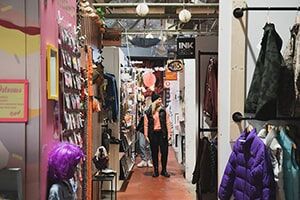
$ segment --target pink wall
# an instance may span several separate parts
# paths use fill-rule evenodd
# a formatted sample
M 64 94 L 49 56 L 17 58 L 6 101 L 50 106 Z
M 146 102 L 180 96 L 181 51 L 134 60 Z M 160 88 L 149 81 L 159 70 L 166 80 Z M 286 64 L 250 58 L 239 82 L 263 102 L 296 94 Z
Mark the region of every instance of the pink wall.
M 58 142 L 53 133 L 54 129 L 54 110 L 55 102 L 47 99 L 46 80 L 46 50 L 47 44 L 50 44 L 57 48 L 58 46 L 58 25 L 57 21 L 58 11 L 59 10 L 63 19 L 61 23 L 64 27 L 69 23 L 76 26 L 76 0 L 48 0 L 46 7 L 44 4 L 44 0 L 41 0 L 40 3 L 41 16 L 40 20 L 41 24 L 41 76 L 41 102 L 42 106 L 41 127 L 41 138 L 40 142 L 41 160 L 40 166 L 41 194 L 41 199 L 46 199 L 47 187 L 47 169 L 48 153 L 54 143 Z
M 41 39 L 41 106 L 42 110 L 41 111 L 42 114 L 41 117 L 40 154 L 41 157 L 40 162 L 40 191 L 41 199 L 46 199 L 47 187 L 47 168 L 48 154 L 49 150 L 54 142 L 53 135 L 53 113 L 54 101 L 48 101 L 47 98 L 46 65 L 46 52 L 47 44 L 50 44 L 57 48 L 58 46 L 58 29 L 56 21 L 56 9 L 57 11 L 56 1 L 47 1 L 46 7 L 44 4 L 44 0 L 40 0 L 40 9 Z
M 0 75 L 0 79 L 26 79 L 29 83 L 29 118 L 27 123 L 0 123 L 0 140 L 9 154 L 9 161 L 5 163 L 6 167 L 21 168 L 23 184 L 24 199 L 39 199 L 39 173 L 39 149 L 40 103 L 39 99 L 40 93 L 40 78 L 40 38 L 39 15 L 39 0 L 1 0 L 0 3 L 1 10 L 0 15 L 0 67 L 1 71 Z

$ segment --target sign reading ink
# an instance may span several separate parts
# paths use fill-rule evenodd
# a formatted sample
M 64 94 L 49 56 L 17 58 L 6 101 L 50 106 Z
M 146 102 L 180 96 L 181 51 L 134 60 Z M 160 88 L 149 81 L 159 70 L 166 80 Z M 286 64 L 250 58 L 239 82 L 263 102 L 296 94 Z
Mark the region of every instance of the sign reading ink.
M 195 58 L 195 38 L 177 38 L 177 58 Z

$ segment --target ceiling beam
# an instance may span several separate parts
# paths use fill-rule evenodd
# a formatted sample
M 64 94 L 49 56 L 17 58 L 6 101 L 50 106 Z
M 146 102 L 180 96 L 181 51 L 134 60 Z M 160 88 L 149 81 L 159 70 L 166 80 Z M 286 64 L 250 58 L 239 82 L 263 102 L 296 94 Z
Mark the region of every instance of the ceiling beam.
M 116 14 L 135 14 L 136 16 L 136 9 L 133 7 L 114 7 L 112 8 L 107 8 L 109 11 L 109 13 Z M 161 14 L 165 13 L 165 8 L 163 7 L 152 7 L 150 8 L 149 9 L 149 14 Z
M 219 3 L 199 3 L 195 4 L 191 3 L 184 3 L 186 4 L 180 3 L 148 3 L 146 4 L 150 7 L 179 7 L 183 8 L 184 7 L 188 8 L 193 7 L 202 7 L 217 8 L 219 7 Z M 134 8 L 140 3 L 93 3 L 93 5 L 95 8 L 100 7 L 112 8 L 121 7 L 134 7 Z
M 155 35 L 158 34 L 164 33 L 174 35 L 213 35 L 217 33 L 215 32 L 202 31 L 183 29 L 185 30 L 158 30 L 149 29 L 145 30 L 131 30 L 124 32 L 120 33 L 123 35 L 142 35 L 150 33 Z
M 137 14 L 127 14 L 122 13 L 118 14 L 106 14 L 105 17 L 107 19 L 178 19 L 178 14 L 149 14 L 145 17 L 141 17 L 136 15 Z M 192 19 L 196 19 L 213 18 L 217 18 L 218 16 L 217 12 L 216 14 L 192 14 Z
M 104 17 L 108 19 L 166 19 L 178 19 L 178 14 L 184 7 L 188 9 L 191 13 L 193 19 L 206 18 L 208 17 L 213 18 L 218 18 L 218 9 L 219 3 L 201 3 L 195 4 L 189 3 L 185 4 L 181 3 L 146 3 L 149 7 L 149 12 L 146 17 L 141 17 L 137 15 L 135 9 L 138 3 L 93 3 L 94 7 L 97 8 L 101 7 L 106 9 L 106 13 Z M 166 12 L 166 10 L 169 10 L 174 8 L 174 12 Z

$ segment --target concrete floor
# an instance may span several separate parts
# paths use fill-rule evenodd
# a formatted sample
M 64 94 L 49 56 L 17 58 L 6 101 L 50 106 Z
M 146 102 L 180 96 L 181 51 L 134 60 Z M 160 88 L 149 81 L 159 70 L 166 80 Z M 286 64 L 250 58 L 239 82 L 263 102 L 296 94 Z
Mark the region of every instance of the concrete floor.
M 117 197 L 118 200 L 196 200 L 195 186 L 189 183 L 184 179 L 181 167 L 177 162 L 175 156 L 174 151 L 170 147 L 169 152 L 168 171 L 171 175 L 170 179 L 160 176 L 157 178 L 153 178 L 152 175 L 153 168 L 139 168 L 135 167 L 128 182 L 127 187 L 122 191 L 118 192 Z M 137 159 L 137 163 L 141 160 Z

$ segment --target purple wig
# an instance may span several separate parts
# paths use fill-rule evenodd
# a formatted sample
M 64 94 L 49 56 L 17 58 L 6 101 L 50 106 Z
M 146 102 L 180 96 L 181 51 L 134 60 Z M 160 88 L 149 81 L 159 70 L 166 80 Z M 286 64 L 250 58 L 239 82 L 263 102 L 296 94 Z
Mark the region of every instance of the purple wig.
M 49 166 L 48 171 L 48 175 L 50 179 L 51 180 L 56 182 L 64 180 L 67 180 L 73 177 L 76 169 L 76 167 L 80 161 L 80 159 L 84 157 L 84 154 L 82 150 L 77 146 L 73 144 L 64 142 L 56 145 L 51 151 L 49 155 L 48 166 Z

